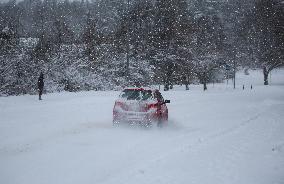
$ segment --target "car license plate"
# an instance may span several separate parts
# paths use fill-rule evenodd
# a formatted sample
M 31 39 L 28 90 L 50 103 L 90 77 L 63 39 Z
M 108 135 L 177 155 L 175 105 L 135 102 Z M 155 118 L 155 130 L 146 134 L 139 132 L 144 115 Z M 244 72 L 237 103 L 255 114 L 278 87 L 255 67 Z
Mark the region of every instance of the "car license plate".
M 142 120 L 143 119 L 143 115 L 136 113 L 128 113 L 127 115 L 127 119 L 132 120 Z

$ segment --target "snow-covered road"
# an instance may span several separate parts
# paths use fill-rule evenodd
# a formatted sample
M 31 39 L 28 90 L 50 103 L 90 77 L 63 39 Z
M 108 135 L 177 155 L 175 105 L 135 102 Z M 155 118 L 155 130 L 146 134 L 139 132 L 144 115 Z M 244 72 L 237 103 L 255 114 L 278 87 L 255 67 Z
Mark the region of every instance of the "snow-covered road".
M 271 86 L 263 86 L 254 77 L 261 79 L 261 74 L 257 72 L 250 76 L 239 76 L 240 85 L 235 91 L 225 84 L 210 85 L 208 92 L 203 92 L 200 86 L 192 86 L 190 91 L 185 91 L 180 87 L 176 86 L 174 91 L 162 92 L 165 98 L 172 101 L 168 106 L 170 119 L 169 126 L 161 129 L 157 128 L 148 129 L 129 127 L 112 128 L 112 110 L 113 104 L 119 92 L 89 92 L 48 94 L 43 96 L 44 101 L 38 101 L 36 96 L 25 96 L 0 98 L 0 184 L 76 184 L 80 183 L 89 184 L 167 184 L 284 184 L 284 71 L 279 71 L 276 75 L 279 79 Z M 253 89 L 241 89 L 242 84 L 249 86 L 253 83 Z

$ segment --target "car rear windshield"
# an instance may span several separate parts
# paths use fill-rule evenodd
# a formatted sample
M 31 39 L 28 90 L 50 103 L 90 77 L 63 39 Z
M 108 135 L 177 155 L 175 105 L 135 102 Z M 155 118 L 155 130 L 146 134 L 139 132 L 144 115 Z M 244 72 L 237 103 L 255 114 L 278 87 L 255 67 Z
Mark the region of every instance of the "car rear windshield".
M 150 90 L 143 90 L 129 89 L 125 89 L 120 95 L 121 98 L 124 98 L 128 100 L 147 100 L 152 98 L 152 91 Z

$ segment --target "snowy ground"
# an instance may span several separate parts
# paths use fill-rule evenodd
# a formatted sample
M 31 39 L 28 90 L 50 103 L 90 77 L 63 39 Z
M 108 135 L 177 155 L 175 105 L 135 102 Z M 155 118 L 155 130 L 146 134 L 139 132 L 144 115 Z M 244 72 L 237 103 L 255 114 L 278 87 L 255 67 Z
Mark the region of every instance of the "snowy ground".
M 262 86 L 263 77 L 260 72 L 252 72 L 247 76 L 240 74 L 237 79 L 237 89 L 233 91 L 231 82 L 217 85 L 209 84 L 207 93 L 202 91 L 202 86 L 191 86 L 191 91 L 184 91 L 182 87 L 175 87 L 175 91 L 162 92 L 165 98 L 172 100 L 169 106 L 170 125 L 165 128 L 144 129 L 140 128 L 112 128 L 112 110 L 113 104 L 119 92 L 92 92 L 48 94 L 43 96 L 44 101 L 38 101 L 36 96 L 5 97 L 0 99 L 0 184 L 7 184 L 151 184 L 284 184 L 284 70 L 279 70 L 272 73 L 271 86 Z M 246 90 L 241 90 L 244 83 Z M 252 83 L 253 89 L 249 88 Z

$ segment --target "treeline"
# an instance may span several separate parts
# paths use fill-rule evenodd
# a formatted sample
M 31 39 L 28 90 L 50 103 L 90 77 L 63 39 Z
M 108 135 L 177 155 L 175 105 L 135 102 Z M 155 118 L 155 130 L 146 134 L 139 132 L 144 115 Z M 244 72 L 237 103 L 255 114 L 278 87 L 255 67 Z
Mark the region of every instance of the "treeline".
M 71 91 L 95 89 L 99 90 L 114 89 L 128 85 L 136 85 L 163 84 L 166 91 L 174 84 L 184 84 L 187 90 L 190 83 L 198 81 L 204 85 L 204 90 L 208 88 L 205 83 L 219 81 L 228 76 L 232 76 L 233 71 L 242 66 L 264 69 L 265 84 L 268 84 L 267 77 L 269 72 L 276 67 L 283 66 L 283 19 L 283 3 L 279 0 L 257 0 L 253 1 L 239 0 L 219 1 L 197 0 L 112 0 L 90 1 L 24 0 L 16 3 L 16 0 L 10 0 L 9 2 L 0 4 L 0 94 L 12 95 L 36 92 L 36 79 L 41 71 L 45 73 L 47 91 L 67 90 Z

